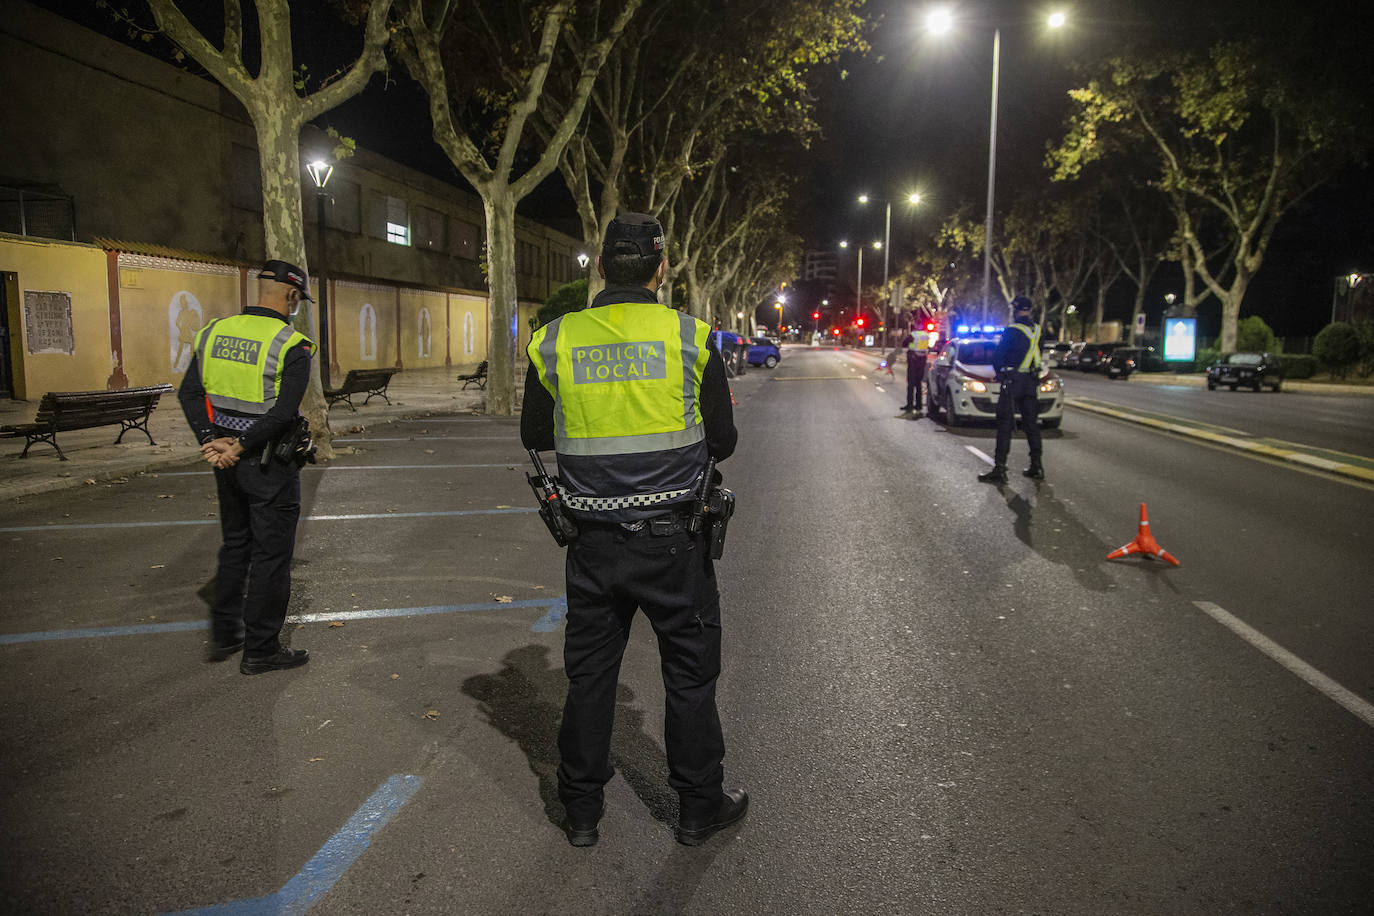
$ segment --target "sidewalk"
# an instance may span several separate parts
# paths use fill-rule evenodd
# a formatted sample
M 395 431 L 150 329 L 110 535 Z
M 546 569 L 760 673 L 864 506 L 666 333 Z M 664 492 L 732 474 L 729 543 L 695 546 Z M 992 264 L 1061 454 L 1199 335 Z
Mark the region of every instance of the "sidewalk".
M 53 448 L 45 443 L 35 444 L 23 459 L 24 438 L 0 438 L 0 500 L 60 489 L 126 479 L 137 474 L 194 465 L 202 459 L 174 393 L 162 397 L 150 420 L 149 428 L 156 445 L 149 445 L 145 436 L 136 429 L 125 434 L 120 444 L 112 445 L 119 431 L 117 425 L 59 433 L 57 438 L 69 460 L 61 462 Z M 398 372 L 387 389 L 391 405 L 377 397 L 364 407 L 361 397 L 355 396 L 356 413 L 343 402 L 332 407 L 329 416 L 334 435 L 340 436 L 358 427 L 370 427 L 407 417 L 436 413 L 482 413 L 485 408 L 485 392 L 471 384 L 465 391 L 455 379 L 459 369 L 428 368 Z M 39 402 L 0 399 L 0 425 L 32 423 Z M 523 369 L 517 376 L 521 384 L 524 378 Z
M 1282 384 L 1283 390 L 1296 392 L 1337 395 L 1355 395 L 1374 396 L 1374 385 L 1370 385 L 1285 379 Z M 1178 374 L 1168 372 L 1158 373 L 1135 372 L 1131 375 L 1127 382 L 1136 384 L 1173 385 L 1182 385 L 1194 387 L 1206 387 L 1206 373 Z M 1071 379 L 1076 370 L 1062 370 L 1056 370 Z

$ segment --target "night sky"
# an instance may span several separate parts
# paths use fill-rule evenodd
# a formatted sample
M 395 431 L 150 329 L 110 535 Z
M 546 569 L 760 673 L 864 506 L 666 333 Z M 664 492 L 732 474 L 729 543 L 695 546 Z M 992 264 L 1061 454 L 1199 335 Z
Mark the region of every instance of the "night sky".
M 802 230 L 810 247 L 831 248 L 842 238 L 881 238 L 882 205 L 861 208 L 854 199 L 861 192 L 902 201 L 910 190 L 920 190 L 927 201 L 912 214 L 903 201 L 893 206 L 892 251 L 894 259 L 913 250 L 960 202 L 972 202 L 980 219 L 985 202 L 993 27 L 1002 28 L 997 198 L 1006 203 L 1025 183 L 1046 181 L 1041 165 L 1047 144 L 1057 138 L 1070 107 L 1065 91 L 1077 84 L 1072 66 L 1128 42 L 1175 46 L 1206 46 L 1221 36 L 1251 32 L 1276 36 L 1348 64 L 1352 85 L 1362 87 L 1367 104 L 1374 74 L 1368 40 L 1374 29 L 1373 3 L 1276 0 L 1080 0 L 1063 4 L 1071 24 L 1051 34 L 1040 25 L 1050 4 L 1009 0 L 948 0 L 961 25 L 938 42 L 924 34 L 923 13 L 933 4 L 908 0 L 867 0 L 872 55 L 845 59 L 846 80 L 830 74 L 817 80 L 817 116 L 824 128 L 808 154 L 812 167 L 804 187 Z M 1243 314 L 1261 314 L 1280 335 L 1314 335 L 1329 318 L 1333 277 L 1353 269 L 1374 270 L 1374 182 L 1368 169 L 1352 166 L 1286 218 L 1249 293 Z M 365 94 L 321 118 L 369 149 L 456 184 L 464 183 L 431 139 L 426 101 L 397 63 L 388 82 L 375 77 Z M 299 56 L 319 75 L 348 62 L 358 43 L 357 30 L 329 25 L 327 0 L 293 0 L 293 31 Z M 570 199 L 554 176 L 520 210 L 576 232 Z M 109 34 L 120 32 L 86 0 L 39 0 L 43 5 Z M 210 35 L 218 35 L 219 1 L 182 4 Z M 1166 264 L 1151 291 L 1151 308 L 1162 309 L 1163 294 L 1182 285 Z M 1121 288 L 1116 308 L 1128 308 L 1129 291 Z

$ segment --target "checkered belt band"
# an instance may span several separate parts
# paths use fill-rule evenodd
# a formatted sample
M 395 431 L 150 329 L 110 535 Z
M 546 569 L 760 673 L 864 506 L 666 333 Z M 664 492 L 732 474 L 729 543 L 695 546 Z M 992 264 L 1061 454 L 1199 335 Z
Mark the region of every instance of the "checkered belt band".
M 647 494 L 637 494 L 613 497 L 581 497 L 570 495 L 564 495 L 564 502 L 571 509 L 588 511 L 611 510 L 626 508 L 651 506 L 683 498 L 692 492 L 689 487 L 678 490 Z
M 249 431 L 256 423 L 259 418 L 251 417 L 239 417 L 217 412 L 213 422 L 215 426 L 231 431 L 241 433 Z

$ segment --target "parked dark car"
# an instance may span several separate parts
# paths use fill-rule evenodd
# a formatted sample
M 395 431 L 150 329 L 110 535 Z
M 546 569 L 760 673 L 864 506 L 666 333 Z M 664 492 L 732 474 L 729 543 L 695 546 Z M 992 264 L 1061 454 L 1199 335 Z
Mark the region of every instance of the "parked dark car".
M 1278 356 L 1270 353 L 1240 352 L 1225 355 L 1207 369 L 1207 386 L 1210 391 L 1224 385 L 1234 391 L 1240 386 L 1250 387 L 1258 393 L 1264 385 L 1276 392 L 1281 389 L 1283 378 L 1282 362 Z
M 1143 368 L 1144 351 L 1139 348 L 1120 347 L 1113 350 L 1102 364 L 1101 369 L 1109 378 L 1125 380 L 1135 371 Z
M 747 360 L 750 366 L 763 366 L 770 369 L 775 367 L 780 360 L 780 349 L 775 342 L 765 337 L 757 337 L 749 339 L 749 347 L 747 355 Z
M 1102 371 L 1104 365 L 1114 350 L 1126 345 L 1122 343 L 1087 343 L 1080 352 L 1075 367 L 1083 372 Z

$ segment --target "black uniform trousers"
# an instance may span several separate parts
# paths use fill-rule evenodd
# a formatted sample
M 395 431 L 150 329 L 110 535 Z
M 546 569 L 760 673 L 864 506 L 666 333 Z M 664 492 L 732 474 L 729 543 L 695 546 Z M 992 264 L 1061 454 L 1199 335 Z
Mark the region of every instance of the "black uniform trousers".
M 997 411 L 997 430 L 994 461 L 997 466 L 1005 467 L 1010 449 L 1010 444 L 1016 422 L 1016 414 L 1019 413 L 1029 448 L 1031 463 L 1040 463 L 1042 454 L 1042 439 L 1038 421 L 1038 394 L 1039 372 L 1005 371 L 999 375 L 1000 383 Z
M 665 694 L 665 740 L 670 784 L 679 794 L 683 817 L 707 817 L 718 809 L 722 799 L 724 743 L 715 698 L 720 666 L 721 629 L 719 595 L 704 535 L 691 536 L 684 528 L 673 535 L 652 536 L 648 527 L 634 533 L 617 524 L 579 522 L 580 536 L 568 546 L 566 568 L 568 606 L 564 655 L 568 691 L 559 736 L 559 795 L 571 818 L 595 818 L 602 808 L 604 786 L 614 774 L 609 757 L 619 669 L 636 609 L 642 609 L 657 635 Z
M 918 411 L 923 409 L 921 390 L 921 383 L 926 370 L 926 359 L 925 355 L 917 356 L 910 355 L 914 351 L 908 351 L 906 381 L 906 406 Z
M 291 587 L 291 567 L 296 527 L 300 512 L 299 468 L 274 462 L 264 471 L 257 456 L 244 455 L 236 466 L 215 471 L 220 511 L 222 538 L 211 615 L 212 634 L 215 644 L 226 645 L 236 642 L 242 631 L 246 657 L 272 656 L 280 647 L 279 634 L 285 620 Z

